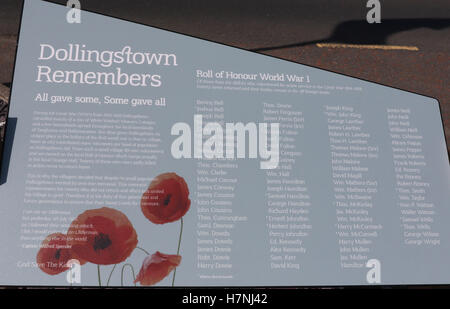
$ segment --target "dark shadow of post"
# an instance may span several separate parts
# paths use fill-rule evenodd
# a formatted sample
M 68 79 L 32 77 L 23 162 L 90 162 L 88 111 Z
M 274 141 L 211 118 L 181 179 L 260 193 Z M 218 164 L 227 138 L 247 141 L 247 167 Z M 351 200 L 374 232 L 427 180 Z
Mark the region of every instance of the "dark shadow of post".
M 0 185 L 3 185 L 7 180 L 12 149 L 15 132 L 17 124 L 17 118 L 7 118 L 7 124 L 4 145 L 3 143 L 3 147 L 0 147 Z
M 343 22 L 335 27 L 332 34 L 327 38 L 317 40 L 274 46 L 251 49 L 253 51 L 259 52 L 273 50 L 305 46 L 320 43 L 362 44 L 363 45 L 383 45 L 387 43 L 388 37 L 396 33 L 421 28 L 427 28 L 435 30 L 439 30 L 444 29 L 450 26 L 450 19 L 436 19 L 428 18 L 426 19 L 388 19 L 384 20 L 379 24 L 370 24 L 365 20 L 352 20 Z

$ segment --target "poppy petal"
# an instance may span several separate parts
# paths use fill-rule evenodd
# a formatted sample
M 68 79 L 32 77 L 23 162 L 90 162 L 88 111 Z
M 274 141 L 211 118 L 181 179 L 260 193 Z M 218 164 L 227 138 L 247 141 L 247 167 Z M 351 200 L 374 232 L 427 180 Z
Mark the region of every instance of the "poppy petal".
M 89 262 L 100 265 L 107 265 L 120 263 L 130 256 L 137 245 L 138 241 L 136 232 L 126 215 L 115 209 L 105 207 L 97 209 L 88 210 L 79 215 L 72 223 L 67 234 L 70 236 L 69 241 L 75 254 Z
M 159 282 L 169 275 L 170 272 L 177 267 L 178 267 L 181 262 L 182 257 L 179 255 L 170 255 L 161 253 L 158 251 L 152 255 L 147 256 L 144 260 L 141 268 L 136 278 L 135 283 L 140 282 L 141 285 L 146 286 L 150 286 L 155 284 Z
M 56 275 L 65 271 L 69 269 L 67 265 L 68 260 L 77 259 L 81 265 L 86 262 L 73 253 L 70 245 L 67 241 L 67 235 L 60 233 L 55 233 L 49 235 L 45 238 L 41 244 L 40 249 L 37 254 L 36 259 L 38 267 L 44 272 L 50 275 Z
M 147 190 L 143 195 L 141 201 L 141 209 L 145 217 L 155 224 L 163 224 L 173 222 L 178 220 L 186 214 L 190 207 L 191 202 L 189 198 L 189 190 L 187 184 L 183 178 L 174 173 L 166 173 L 158 176 L 151 182 Z

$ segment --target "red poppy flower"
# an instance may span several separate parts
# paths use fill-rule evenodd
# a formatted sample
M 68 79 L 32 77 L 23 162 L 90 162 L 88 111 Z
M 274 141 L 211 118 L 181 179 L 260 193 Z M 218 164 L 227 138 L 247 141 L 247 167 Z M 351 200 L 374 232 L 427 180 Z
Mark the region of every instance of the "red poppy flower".
M 119 211 L 111 208 L 104 207 L 99 209 L 88 210 L 79 215 L 72 223 L 68 231 L 69 241 L 75 254 L 83 259 L 94 264 L 105 265 L 116 264 L 125 260 L 132 252 L 136 247 L 138 242 L 136 232 L 126 215 Z
M 141 209 L 145 217 L 155 224 L 163 224 L 176 221 L 185 215 L 190 208 L 189 189 L 184 179 L 175 173 L 166 173 L 158 176 L 151 182 L 149 187 L 142 197 L 141 202 Z
M 77 259 L 81 265 L 87 262 L 83 260 L 74 255 L 69 244 L 67 242 L 67 235 L 60 233 L 55 233 L 47 236 L 43 241 L 40 248 L 37 254 L 36 260 L 38 265 L 41 270 L 50 275 L 56 275 L 65 271 L 69 269 L 67 266 L 67 262 L 72 259 Z
M 176 255 L 169 255 L 161 253 L 158 251 L 152 255 L 147 256 L 144 260 L 140 271 L 135 280 L 135 283 L 140 282 L 141 285 L 146 286 L 150 286 L 155 284 L 159 282 L 165 278 L 170 272 L 180 264 L 182 256 Z

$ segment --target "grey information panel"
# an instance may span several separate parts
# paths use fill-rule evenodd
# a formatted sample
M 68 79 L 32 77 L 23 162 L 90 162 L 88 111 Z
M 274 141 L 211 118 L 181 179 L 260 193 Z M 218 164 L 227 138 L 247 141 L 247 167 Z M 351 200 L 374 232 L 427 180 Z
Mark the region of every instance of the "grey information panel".
M 158 29 L 88 12 L 81 12 L 81 23 L 67 23 L 67 7 L 42 1 L 25 0 L 14 77 L 0 192 L 0 285 L 98 285 L 100 280 L 102 285 L 211 286 L 271 286 L 405 284 L 450 284 L 450 170 L 438 100 L 325 71 Z

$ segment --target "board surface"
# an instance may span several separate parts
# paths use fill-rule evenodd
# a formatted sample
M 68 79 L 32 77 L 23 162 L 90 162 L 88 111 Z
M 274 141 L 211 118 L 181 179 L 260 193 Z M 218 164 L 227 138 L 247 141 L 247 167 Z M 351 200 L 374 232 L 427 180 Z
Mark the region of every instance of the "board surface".
M 65 252 L 82 261 L 75 284 L 90 286 L 98 284 L 97 264 L 104 284 L 116 263 L 118 269 L 110 276 L 110 285 L 121 285 L 120 269 L 127 263 L 132 265 L 137 275 L 146 256 L 159 252 L 173 257 L 154 264 L 170 273 L 151 284 L 165 286 L 268 286 L 399 284 L 450 284 L 450 230 L 447 223 L 450 216 L 450 170 L 439 106 L 435 99 L 278 59 L 162 30 L 83 11 L 80 25 L 66 22 L 67 7 L 46 2 L 25 0 L 12 91 L 7 138 L 0 190 L 1 285 L 69 285 L 64 265 L 49 265 L 49 259 L 67 262 L 60 255 Z M 43 240 L 56 232 L 71 238 L 70 232 L 87 233 L 95 224 L 88 220 L 101 220 L 95 234 L 79 241 L 67 240 L 67 248 L 43 247 Z M 156 199 L 159 211 L 146 204 L 145 199 Z M 74 228 L 74 223 L 92 223 L 86 230 Z M 133 285 L 131 273 L 127 273 L 125 285 Z

